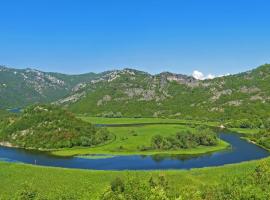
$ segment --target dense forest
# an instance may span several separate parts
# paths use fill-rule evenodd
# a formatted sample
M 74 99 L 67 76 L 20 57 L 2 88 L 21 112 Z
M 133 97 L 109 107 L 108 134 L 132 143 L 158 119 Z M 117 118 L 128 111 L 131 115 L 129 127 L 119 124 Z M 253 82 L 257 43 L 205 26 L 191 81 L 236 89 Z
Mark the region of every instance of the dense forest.
M 16 117 L 9 117 L 1 120 L 1 128 L 0 137 L 3 142 L 8 142 L 15 146 L 30 148 L 43 149 L 68 148 L 76 146 L 94 146 L 110 140 L 111 136 L 107 129 L 103 128 L 98 128 L 77 118 L 71 113 L 59 107 L 51 105 L 34 105 L 26 108 L 22 114 Z

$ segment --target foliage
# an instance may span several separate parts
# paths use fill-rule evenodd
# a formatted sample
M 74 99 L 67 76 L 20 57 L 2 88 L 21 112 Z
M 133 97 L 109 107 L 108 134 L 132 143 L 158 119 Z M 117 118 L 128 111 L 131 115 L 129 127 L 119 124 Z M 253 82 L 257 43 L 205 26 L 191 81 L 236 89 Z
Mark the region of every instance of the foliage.
M 270 90 L 269 86 L 270 76 L 270 64 L 265 64 L 251 71 L 229 76 L 221 77 L 210 80 L 199 81 L 183 75 L 177 75 L 183 78 L 176 81 L 170 79 L 171 76 L 176 76 L 170 73 L 163 73 L 153 76 L 149 74 L 129 69 L 129 73 L 124 73 L 125 71 L 106 72 L 98 74 L 91 73 L 80 75 L 67 75 L 55 73 L 47 73 L 29 69 L 23 70 L 1 67 L 0 78 L 0 108 L 11 108 L 22 107 L 37 102 L 53 102 L 68 96 L 73 100 L 69 102 L 63 101 L 71 111 L 82 114 L 86 113 L 93 116 L 116 117 L 128 116 L 129 117 L 163 117 L 187 119 L 214 120 L 222 122 L 230 122 L 231 126 L 238 127 L 261 127 L 270 128 L 269 115 L 270 109 L 269 102 Z M 110 77 L 110 73 L 119 75 L 112 80 L 108 81 Z M 234 120 L 244 120 L 240 122 L 234 122 Z M 95 79 L 95 83 L 90 81 Z M 77 96 L 78 98 L 72 99 Z M 92 82 L 88 84 L 84 83 Z
M 222 200 L 235 199 L 233 200 L 251 199 L 266 200 L 270 198 L 270 165 L 266 162 L 262 162 L 256 166 L 254 170 L 248 173 L 244 176 L 224 176 L 222 182 L 218 183 L 218 185 L 207 186 L 205 185 L 200 188 L 195 189 L 191 187 L 187 188 L 187 187 L 180 188 L 173 196 L 170 192 L 170 185 L 164 176 L 151 176 L 148 182 L 144 182 L 139 179 L 132 178 L 125 181 L 121 181 L 121 190 L 113 190 L 112 187 L 105 192 L 102 197 L 103 200 L 119 199 L 119 200 L 126 199 L 138 199 L 136 200 L 144 199 L 148 200 L 153 199 L 167 200 L 171 199 L 190 200 Z
M 36 103 L 46 103 L 53 102 L 70 94 L 73 90 L 77 88 L 85 82 L 89 82 L 100 75 L 93 73 L 89 73 L 78 75 L 69 75 L 57 73 L 44 72 L 33 69 L 16 69 L 0 66 L 0 109 L 15 108 L 21 108 Z
M 247 137 L 251 139 L 251 140 L 256 142 L 257 144 L 261 145 L 266 148 L 269 149 L 270 149 L 270 130 L 261 130 L 257 133 L 248 135 Z
M 269 102 L 270 90 L 269 86 L 270 76 L 270 65 L 266 64 L 251 71 L 229 76 L 221 77 L 210 80 L 198 81 L 194 80 L 190 77 L 182 77 L 182 79 L 177 81 L 170 80 L 170 77 L 175 75 L 168 73 L 163 73 L 153 76 L 146 73 L 138 72 L 134 70 L 134 74 L 121 74 L 120 72 L 118 77 L 109 82 L 103 81 L 96 82 L 95 84 L 88 84 L 83 90 L 86 94 L 86 96 L 73 103 L 68 104 L 69 109 L 76 113 L 84 114 L 86 113 L 93 116 L 101 116 L 105 113 L 114 113 L 121 112 L 123 117 L 136 117 L 134 116 L 149 117 L 190 119 L 209 120 L 213 120 L 221 122 L 228 122 L 236 120 L 242 120 L 246 123 L 237 122 L 237 126 L 257 127 L 269 125 L 268 121 L 270 109 Z M 106 101 L 102 101 L 105 96 L 111 97 Z M 104 102 L 101 105 L 96 103 L 100 101 Z
M 63 148 L 68 148 L 76 146 L 93 146 L 104 143 L 111 137 L 106 128 L 98 128 L 75 117 L 72 113 L 53 105 L 34 105 L 25 109 L 22 115 L 18 117 L 6 119 L 2 124 L 2 130 L 0 136 L 3 140 L 20 147 L 48 149 Z
M 15 199 L 16 195 L 24 191 L 25 181 L 30 188 L 30 193 L 34 192 L 38 198 L 45 200 L 66 199 L 71 200 L 76 199 L 100 199 L 103 193 L 107 193 L 110 189 L 112 181 L 118 177 L 122 180 L 124 186 L 128 184 L 128 180 L 134 180 L 151 188 L 160 183 L 150 183 L 153 182 L 158 182 L 160 175 L 165 176 L 165 181 L 160 181 L 166 183 L 162 187 L 169 198 L 181 200 L 209 200 L 218 199 L 216 193 L 220 193 L 225 195 L 227 186 L 225 186 L 226 182 L 235 184 L 230 187 L 230 192 L 239 192 L 242 187 L 252 191 L 252 188 L 266 188 L 258 192 L 258 194 L 264 195 L 269 191 L 269 173 L 270 159 L 268 158 L 261 161 L 253 161 L 219 167 L 215 167 L 199 169 L 185 170 L 163 170 L 145 171 L 110 171 L 88 170 L 83 170 L 65 169 L 49 167 L 41 167 L 16 163 L 10 163 L 0 162 L 0 199 L 3 200 Z M 155 194 L 162 192 L 162 190 L 156 189 Z M 232 190 L 235 186 L 238 190 Z M 155 181 L 150 181 L 152 177 Z M 140 188 L 138 185 L 134 188 Z M 257 189 L 253 192 L 259 191 Z
M 160 135 L 155 135 L 152 139 L 152 148 L 157 149 L 183 149 L 194 148 L 202 145 L 203 146 L 212 146 L 217 144 L 218 142 L 218 138 L 216 134 L 210 129 L 206 128 L 202 129 L 192 130 L 194 131 L 187 130 L 180 132 L 173 136 L 170 136 L 164 137 Z
M 15 194 L 15 198 L 13 199 L 20 200 L 37 200 L 38 198 L 38 192 L 33 189 L 32 185 L 28 183 L 24 183 L 24 184 L 20 190 Z
M 212 200 L 225 200 L 232 199 L 237 200 L 248 199 L 265 200 L 270 199 L 270 167 L 268 163 L 262 162 L 257 166 L 253 172 L 246 175 L 247 176 L 226 177 L 224 178 L 224 182 L 219 184 L 216 186 L 206 190 L 205 194 L 203 195 L 203 199 Z
M 92 154 L 100 154 L 121 155 L 140 154 L 144 155 L 163 154 L 165 153 L 170 154 L 175 154 L 192 155 L 212 152 L 222 150 L 227 148 L 229 144 L 219 139 L 217 145 L 209 146 L 202 146 L 193 148 L 183 149 L 156 149 L 152 148 L 152 138 L 157 135 L 160 135 L 164 137 L 174 137 L 178 133 L 189 131 L 194 132 L 196 125 L 192 128 L 188 123 L 187 125 L 177 124 L 149 124 L 138 126 L 135 124 L 138 123 L 137 119 L 134 120 L 135 125 L 124 126 L 118 127 L 108 127 L 109 132 L 115 136 L 115 139 L 110 142 L 100 146 L 88 148 L 77 148 L 65 149 L 52 152 L 55 155 L 62 156 L 66 156 Z M 119 119 L 113 118 L 115 119 L 102 118 L 102 121 L 106 123 L 112 121 L 117 120 L 120 124 L 126 120 L 119 117 Z M 154 119 L 142 119 L 145 121 L 150 122 L 158 122 Z M 133 118 L 125 122 L 131 123 L 132 123 Z M 91 119 L 86 121 L 92 121 L 92 117 Z
M 169 200 L 168 185 L 168 183 L 164 175 L 160 175 L 156 177 L 151 177 L 148 182 L 143 182 L 139 179 L 135 177 L 129 178 L 125 181 L 119 178 L 114 179 L 111 184 L 111 187 L 102 195 L 101 200 L 135 200 L 133 199 L 140 200 Z

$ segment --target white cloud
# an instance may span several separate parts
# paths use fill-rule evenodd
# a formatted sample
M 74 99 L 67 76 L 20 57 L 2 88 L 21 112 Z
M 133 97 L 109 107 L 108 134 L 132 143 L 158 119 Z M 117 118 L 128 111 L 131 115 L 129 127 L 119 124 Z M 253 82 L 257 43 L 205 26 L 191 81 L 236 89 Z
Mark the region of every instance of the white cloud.
M 192 74 L 192 75 L 195 79 L 202 80 L 204 79 L 204 74 L 201 72 L 197 70 L 194 70 Z
M 215 77 L 215 75 L 209 74 L 208 74 L 205 79 L 214 79 Z
M 217 77 L 230 76 L 232 74 L 229 73 L 225 73 L 227 74 L 218 75 Z
M 192 74 L 192 75 L 195 79 L 202 80 L 209 79 L 213 79 L 217 77 L 227 76 L 231 74 L 228 73 L 223 75 L 219 75 L 217 76 L 210 73 L 211 74 L 205 75 L 201 72 L 197 70 L 194 70 Z

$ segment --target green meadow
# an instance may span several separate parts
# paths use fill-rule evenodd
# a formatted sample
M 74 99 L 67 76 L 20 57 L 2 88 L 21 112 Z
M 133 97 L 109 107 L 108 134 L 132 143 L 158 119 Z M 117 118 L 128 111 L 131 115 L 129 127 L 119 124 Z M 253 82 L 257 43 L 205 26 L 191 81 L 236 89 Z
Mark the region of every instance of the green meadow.
M 36 166 L 25 164 L 0 162 L 0 200 L 6 200 L 13 199 L 22 193 L 23 188 L 28 188 L 26 194 L 27 195 L 34 191 L 38 194 L 40 199 L 52 200 L 57 199 L 65 200 L 82 199 L 102 199 L 101 196 L 110 189 L 112 182 L 119 177 L 125 180 L 130 180 L 134 179 L 143 182 L 148 182 L 152 177 L 165 176 L 169 186 L 169 192 L 171 196 L 176 196 L 181 192 L 186 191 L 188 194 L 203 191 L 207 188 L 214 188 L 222 184 L 227 180 L 233 180 L 237 177 L 247 177 L 255 170 L 259 163 L 266 162 L 268 166 L 270 163 L 270 157 L 266 159 L 233 164 L 217 167 L 208 167 L 199 169 L 183 170 L 157 170 L 143 171 L 145 170 L 133 171 L 128 170 L 120 171 L 83 170 Z M 170 136 L 182 131 L 190 130 L 194 130 L 200 125 L 205 125 L 217 127 L 217 123 L 210 123 L 206 122 L 151 118 L 110 118 L 80 117 L 85 121 L 95 124 L 145 124 L 139 126 L 111 127 L 107 127 L 110 132 L 114 135 L 114 139 L 102 145 L 90 148 L 74 148 L 52 151 L 51 153 L 58 156 L 73 156 L 82 157 L 86 159 L 96 159 L 109 158 L 115 155 L 120 155 L 143 154 L 147 155 L 160 154 L 200 154 L 222 150 L 229 148 L 229 144 L 220 140 L 216 146 L 200 146 L 196 148 L 175 150 L 150 150 L 142 151 L 137 147 L 144 146 L 150 146 L 152 137 L 156 135 Z M 231 128 L 230 131 L 248 134 L 259 132 L 255 129 L 251 129 Z
M 69 156 L 89 154 L 107 154 L 114 155 L 139 154 L 143 155 L 162 154 L 200 154 L 207 153 L 224 149 L 228 148 L 229 144 L 223 141 L 219 140 L 217 145 L 213 146 L 201 146 L 194 148 L 189 149 L 171 150 L 163 151 L 165 150 L 147 150 L 143 151 L 139 149 L 142 147 L 148 147 L 151 145 L 151 141 L 152 137 L 156 135 L 169 136 L 176 134 L 178 132 L 185 130 L 194 130 L 199 123 L 191 125 L 184 125 L 179 123 L 178 120 L 145 118 L 146 119 L 118 118 L 95 118 L 91 117 L 85 118 L 84 116 L 83 120 L 97 124 L 130 124 L 143 123 L 167 123 L 165 124 L 146 124 L 142 126 L 114 127 L 108 127 L 108 130 L 114 135 L 114 139 L 110 142 L 100 146 L 88 148 L 73 148 L 60 150 L 51 152 L 53 155 L 64 156 Z M 170 123 L 178 123 L 180 124 L 168 124 Z M 182 123 L 184 121 L 180 121 Z
M 203 124 L 205 125 L 212 126 L 216 126 L 221 125 L 217 122 L 213 121 L 208 121 L 190 120 L 180 119 L 160 118 L 127 118 L 123 117 L 119 118 L 113 118 L 97 117 L 87 116 L 81 115 L 79 115 L 77 116 L 85 121 L 95 124 L 131 124 L 154 123 L 158 123 L 171 124 L 169 123 L 176 124 L 180 123 L 178 124 L 199 125 Z
M 146 182 L 151 176 L 161 175 L 159 174 L 165 175 L 169 182 L 171 194 L 176 193 L 180 190 L 199 190 L 203 187 L 207 187 L 214 186 L 221 183 L 228 178 L 239 176 L 245 177 L 247 173 L 255 169 L 255 167 L 262 161 L 252 161 L 242 163 L 217 167 L 187 170 L 167 170 L 145 171 L 106 171 L 84 170 L 66 169 L 60 168 L 44 167 L 22 164 L 0 162 L 0 192 L 2 200 L 13 199 L 14 195 L 26 185 L 30 185 L 32 189 L 36 191 L 47 199 L 99 199 L 102 193 L 110 186 L 110 182 L 117 177 L 121 177 L 125 179 L 132 177 Z M 265 161 L 270 165 L 270 158 L 265 159 Z

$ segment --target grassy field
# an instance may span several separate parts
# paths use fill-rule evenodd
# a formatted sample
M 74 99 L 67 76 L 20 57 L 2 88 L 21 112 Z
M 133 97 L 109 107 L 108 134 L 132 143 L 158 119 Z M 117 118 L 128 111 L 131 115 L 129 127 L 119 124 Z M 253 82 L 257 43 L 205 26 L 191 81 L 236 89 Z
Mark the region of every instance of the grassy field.
M 213 185 L 222 182 L 225 176 L 229 177 L 233 177 L 237 175 L 245 177 L 245 174 L 254 169 L 255 167 L 260 161 L 252 161 L 238 164 L 228 165 L 220 167 L 215 167 L 199 169 L 185 170 L 149 171 L 105 171 L 83 170 L 66 169 L 58 168 L 34 166 L 30 165 L 0 162 L 0 199 L 13 199 L 13 195 L 26 183 L 32 185 L 33 189 L 37 191 L 48 199 L 61 199 L 58 197 L 62 196 L 62 199 L 88 199 L 96 199 L 108 188 L 111 181 L 116 177 L 133 177 L 138 178 L 141 180 L 148 180 L 151 175 L 155 175 L 162 174 L 166 176 L 171 187 L 171 191 L 175 193 L 180 190 L 187 189 L 189 190 L 199 188 L 202 186 Z M 268 157 L 266 160 L 270 165 L 270 160 Z
M 249 172 L 255 168 L 261 161 L 251 161 L 237 164 L 227 165 L 223 166 L 188 170 L 164 170 L 142 171 L 106 171 L 84 170 L 69 169 L 37 166 L 24 164 L 0 162 L 0 200 L 14 199 L 14 195 L 25 185 L 29 185 L 40 194 L 50 200 L 57 199 L 98 199 L 101 195 L 109 186 L 111 181 L 117 177 L 121 177 L 125 179 L 132 177 L 146 182 L 152 175 L 157 175 L 162 174 L 166 176 L 169 182 L 171 192 L 176 194 L 181 190 L 188 190 L 186 191 L 198 190 L 204 187 L 211 186 L 223 182 L 225 177 L 244 176 Z M 137 146 L 142 145 L 149 146 L 152 136 L 157 134 L 168 136 L 181 130 L 194 129 L 196 125 L 170 124 L 158 124 L 154 125 L 125 127 L 111 127 L 107 128 L 115 135 L 115 140 L 103 146 L 92 148 L 77 148 L 51 152 L 54 154 L 62 156 L 89 154 L 153 154 L 158 153 L 181 154 L 194 154 L 220 150 L 226 148 L 228 144 L 221 141 L 218 146 L 210 147 L 202 147 L 188 150 L 159 152 L 157 151 L 139 151 Z M 143 118 L 135 119 L 123 118 L 119 119 L 95 118 L 84 118 L 84 120 L 99 124 L 160 123 L 179 123 L 175 121 L 166 119 L 157 119 Z M 249 129 L 232 129 L 231 131 L 246 133 L 252 133 L 257 130 Z M 99 157 L 86 157 L 90 159 L 106 158 L 107 155 Z M 270 164 L 270 158 L 266 158 L 267 163 Z M 198 121 L 197 124 L 202 124 Z
M 217 126 L 221 125 L 217 122 L 206 122 L 194 120 L 175 119 L 157 118 L 112 118 L 96 117 L 92 117 L 79 115 L 77 116 L 85 121 L 95 124 L 127 124 L 146 123 L 170 123 L 189 124 L 195 124 L 199 125 L 203 124 L 211 126 Z
M 239 133 L 248 135 L 249 134 L 253 134 L 257 133 L 262 129 L 258 129 L 244 128 L 229 128 L 230 131 Z
M 199 154 L 211 152 L 221 150 L 227 148 L 229 144 L 223 141 L 219 141 L 218 145 L 214 146 L 201 146 L 197 148 L 177 150 L 163 151 L 152 150 L 142 151 L 138 148 L 141 146 L 149 147 L 151 144 L 151 140 L 154 135 L 158 135 L 167 136 L 175 134 L 181 130 L 194 129 L 194 125 L 193 127 L 185 125 L 174 125 L 170 124 L 162 125 L 157 125 L 138 126 L 128 127 L 108 127 L 109 131 L 115 135 L 115 139 L 111 142 L 102 146 L 90 148 L 78 148 L 66 149 L 57 151 L 53 151 L 52 154 L 60 156 L 70 156 L 86 154 L 109 154 L 113 155 L 138 154 L 148 155 L 165 153 L 168 154 Z M 137 123 L 137 118 L 133 121 L 124 119 L 121 119 L 124 120 L 118 123 L 130 122 Z M 101 119 L 104 124 L 106 119 Z M 114 121 L 116 123 L 113 118 L 110 122 Z M 148 122 L 154 122 L 149 120 L 148 120 Z

